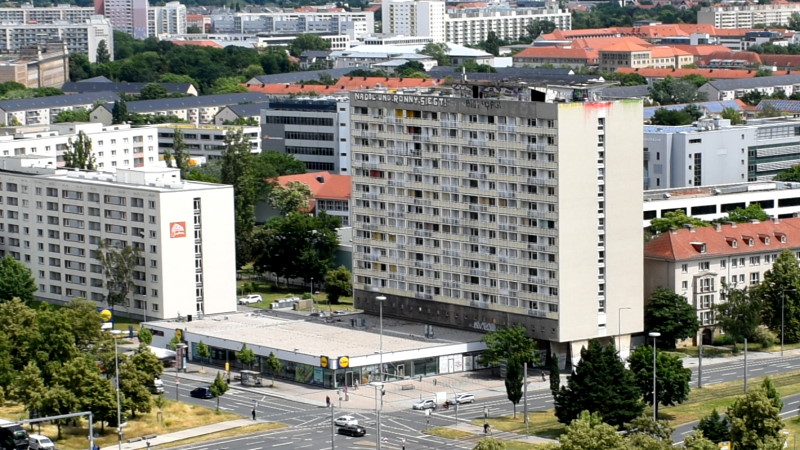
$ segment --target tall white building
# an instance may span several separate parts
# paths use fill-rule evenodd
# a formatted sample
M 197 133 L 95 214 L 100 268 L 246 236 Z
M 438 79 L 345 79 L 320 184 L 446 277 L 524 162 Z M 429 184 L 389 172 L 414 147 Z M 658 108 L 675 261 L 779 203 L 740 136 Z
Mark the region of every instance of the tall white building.
M 55 158 L 55 167 L 64 167 L 64 153 L 69 147 L 69 141 L 76 141 L 80 132 L 84 133 L 90 141 L 96 161 L 95 165 L 98 170 L 109 171 L 120 169 L 129 169 L 155 165 L 159 164 L 157 130 L 156 126 L 134 127 L 127 125 L 115 125 L 105 126 L 99 123 L 61 123 L 43 126 L 32 126 L 7 129 L 11 133 L 0 136 L 0 157 L 15 156 L 35 156 Z
M 95 13 L 104 16 L 111 22 L 115 30 L 124 32 L 138 39 L 146 39 L 148 36 L 148 11 L 149 5 L 148 0 L 94 0 Z
M 232 186 L 184 181 L 180 179 L 179 170 L 157 167 L 118 170 L 114 173 L 77 171 L 52 168 L 52 158 L 28 156 L 0 158 L 0 255 L 11 255 L 30 269 L 38 287 L 36 298 L 55 303 L 65 303 L 76 297 L 83 297 L 105 306 L 107 292 L 102 267 L 94 256 L 99 244 L 104 241 L 113 246 L 131 246 L 139 249 L 141 258 L 134 272 L 134 286 L 129 296 L 130 306 L 116 308 L 126 315 L 158 319 L 235 311 L 236 304 L 233 205 Z
M 61 4 L 54 6 L 45 6 L 35 7 L 30 4 L 24 4 L 17 8 L 0 8 L 0 22 L 35 23 L 52 23 L 58 21 L 64 21 L 76 23 L 80 23 L 92 18 L 95 14 L 93 7 L 79 7 L 67 4 Z
M 434 324 L 487 331 L 520 324 L 531 337 L 548 342 L 561 361 L 578 362 L 580 350 L 591 338 L 611 338 L 621 333 L 623 355 L 627 354 L 630 334 L 643 331 L 641 206 L 642 146 L 641 101 L 571 102 L 567 99 L 584 98 L 582 87 L 564 94 L 560 102 L 547 101 L 543 90 L 520 84 L 457 83 L 452 87 L 397 93 L 365 91 L 351 93 L 353 204 L 353 255 L 355 306 L 376 314 L 379 309 L 377 295 L 387 296 L 382 313 Z
M 48 23 L 26 22 L 0 22 L 0 51 L 18 51 L 23 48 L 44 44 L 50 41 L 64 41 L 70 53 L 78 53 L 86 55 L 91 62 L 96 62 L 97 48 L 101 41 L 105 41 L 110 55 L 114 54 L 112 27 L 110 21 L 100 16 L 93 16 L 89 19 L 75 22 L 59 21 Z
M 186 34 L 187 26 L 187 13 L 186 6 L 177 1 L 168 2 L 163 6 L 150 6 L 148 9 L 148 37 L 158 37 L 164 35 Z
M 501 4 L 478 8 L 474 7 L 447 9 L 444 1 L 422 0 L 387 0 L 383 5 L 383 32 L 393 35 L 418 36 L 428 36 L 435 42 L 445 42 L 462 45 L 473 45 L 485 40 L 491 30 L 501 39 L 515 40 L 527 34 L 526 26 L 534 21 L 553 21 L 558 29 L 567 30 L 571 29 L 571 16 L 568 11 L 559 9 L 556 4 L 548 3 L 545 7 L 535 8 L 513 8 L 507 4 Z
M 697 15 L 698 24 L 709 24 L 719 28 L 754 28 L 758 25 L 788 25 L 791 15 L 796 12 L 800 12 L 800 4 L 794 3 L 786 3 L 782 4 L 764 4 L 718 5 L 701 8 Z
M 288 12 L 274 12 L 244 13 L 227 10 L 211 14 L 212 28 L 215 33 L 245 34 L 268 33 L 278 35 L 288 35 L 305 33 L 349 35 L 350 40 L 357 40 L 374 33 L 374 12 L 331 12 L 323 11 L 301 12 L 292 11 Z
M 384 4 L 382 12 L 383 16 L 383 32 L 391 35 L 414 36 L 423 36 L 432 38 L 433 42 L 445 42 L 445 30 L 446 10 L 444 1 L 428 0 L 419 1 L 411 0 L 389 0 Z

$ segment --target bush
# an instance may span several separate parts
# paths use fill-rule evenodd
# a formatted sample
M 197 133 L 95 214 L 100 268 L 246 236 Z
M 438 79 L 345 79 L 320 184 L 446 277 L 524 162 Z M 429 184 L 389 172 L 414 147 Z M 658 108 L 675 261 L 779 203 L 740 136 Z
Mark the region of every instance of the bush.
M 309 293 L 303 293 L 302 298 L 302 299 L 307 300 L 307 299 L 311 299 L 313 298 L 311 294 Z
M 777 334 L 764 327 L 759 327 L 756 331 L 754 338 L 754 341 L 761 344 L 762 348 L 768 348 L 774 346 L 778 341 Z
M 723 334 L 718 336 L 713 339 L 713 345 L 718 346 L 722 346 L 733 345 L 734 341 L 732 336 L 727 334 Z

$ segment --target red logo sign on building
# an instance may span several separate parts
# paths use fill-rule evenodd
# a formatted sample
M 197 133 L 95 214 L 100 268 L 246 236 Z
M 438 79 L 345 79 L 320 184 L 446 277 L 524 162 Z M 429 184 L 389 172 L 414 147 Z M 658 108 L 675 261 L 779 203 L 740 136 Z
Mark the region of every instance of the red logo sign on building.
M 171 222 L 170 225 L 170 238 L 181 238 L 186 237 L 186 222 Z

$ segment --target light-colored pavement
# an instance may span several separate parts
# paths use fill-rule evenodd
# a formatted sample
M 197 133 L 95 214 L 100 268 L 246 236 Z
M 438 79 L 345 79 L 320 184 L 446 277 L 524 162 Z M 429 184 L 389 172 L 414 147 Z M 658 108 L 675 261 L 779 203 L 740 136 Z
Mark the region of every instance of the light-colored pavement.
M 247 419 L 240 419 L 238 420 L 226 421 L 194 428 L 188 429 L 153 437 L 149 439 L 143 439 L 132 442 L 123 441 L 122 450 L 129 450 L 155 448 L 160 445 L 196 437 L 243 427 L 257 423 Z M 103 448 L 102 450 L 119 450 L 119 445 L 114 445 Z

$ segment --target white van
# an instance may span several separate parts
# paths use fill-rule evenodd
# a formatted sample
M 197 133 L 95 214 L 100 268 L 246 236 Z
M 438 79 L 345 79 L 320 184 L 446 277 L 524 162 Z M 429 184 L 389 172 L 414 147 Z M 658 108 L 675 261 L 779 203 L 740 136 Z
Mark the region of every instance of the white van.
M 164 393 L 164 388 L 163 381 L 159 378 L 155 378 L 153 382 L 153 384 L 150 389 L 151 393 L 155 394 L 159 394 Z
M 31 450 L 35 450 L 44 449 L 54 450 L 55 446 L 53 442 L 47 437 L 42 435 L 36 434 L 29 434 L 29 445 Z

